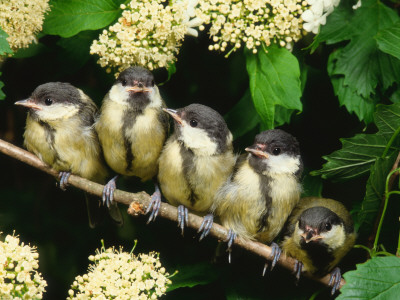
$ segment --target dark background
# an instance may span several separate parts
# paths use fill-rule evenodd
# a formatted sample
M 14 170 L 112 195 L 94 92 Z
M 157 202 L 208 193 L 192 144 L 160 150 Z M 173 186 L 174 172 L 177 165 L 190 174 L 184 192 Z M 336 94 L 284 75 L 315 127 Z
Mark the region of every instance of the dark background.
M 261 278 L 264 260 L 238 248 L 234 248 L 232 264 L 228 265 L 224 243 L 219 248 L 219 255 L 215 256 L 218 243 L 212 236 L 199 243 L 197 234 L 188 228 L 183 238 L 175 223 L 158 217 L 155 223 L 146 226 L 146 217 L 131 218 L 124 211 L 125 225 L 119 229 L 107 218 L 97 229 L 89 229 L 83 192 L 71 187 L 64 192 L 57 187 L 55 178 L 0 153 L 0 230 L 5 235 L 16 231 L 24 242 L 37 245 L 40 257 L 40 270 L 49 285 L 43 299 L 64 299 L 75 276 L 85 273 L 89 262 L 87 257 L 101 246 L 100 240 L 104 239 L 106 247 L 122 245 L 129 252 L 137 238 L 138 242 L 135 253 L 154 251 L 160 252 L 161 261 L 170 273 L 180 270 L 176 278 L 193 277 L 193 282 L 208 283 L 190 288 L 181 288 L 167 294 L 166 299 L 240 299 L 263 299 L 308 299 L 316 292 L 321 300 L 329 296 L 329 289 L 303 277 L 297 287 L 290 271 L 278 267 Z M 0 102 L 0 137 L 22 148 L 26 110 L 12 105 L 16 101 L 27 98 L 38 85 L 50 81 L 60 81 L 69 82 L 83 90 L 99 105 L 115 79 L 96 64 L 96 58 L 62 43 L 59 38 L 47 36 L 41 39 L 40 54 L 32 58 L 10 59 L 3 63 L 1 79 L 5 84 L 6 99 Z M 224 116 L 239 101 L 248 87 L 248 79 L 243 52 L 233 53 L 227 60 L 222 54 L 207 51 L 208 38 L 195 39 L 188 38 L 181 50 L 176 66 L 177 71 L 168 82 L 160 87 L 161 94 L 169 107 L 178 108 L 196 102 L 211 106 Z M 339 138 L 350 137 L 364 129 L 365 125 L 339 105 L 326 72 L 327 55 L 332 49 L 319 49 L 312 55 L 305 56 L 304 44 L 298 44 L 295 52 L 298 57 L 306 56 L 305 65 L 308 69 L 308 78 L 302 98 L 303 113 L 293 115 L 290 125 L 281 127 L 297 137 L 300 142 L 307 175 L 309 171 L 321 168 L 324 161 L 322 157 L 342 147 Z M 350 209 L 362 200 L 365 190 L 366 177 L 341 184 L 323 180 L 322 195 L 342 201 Z M 152 183 L 143 184 L 138 180 L 125 178 L 118 181 L 118 188 L 129 191 L 145 190 L 152 194 Z M 260 128 L 256 128 L 235 141 L 236 152 L 240 152 L 251 143 Z M 344 265 L 344 269 L 355 269 L 355 262 L 366 261 L 365 253 L 359 250 L 353 250 Z M 158 84 L 167 80 L 167 71 L 155 71 Z M 79 34 L 89 41 L 97 37 L 97 33 L 85 32 Z

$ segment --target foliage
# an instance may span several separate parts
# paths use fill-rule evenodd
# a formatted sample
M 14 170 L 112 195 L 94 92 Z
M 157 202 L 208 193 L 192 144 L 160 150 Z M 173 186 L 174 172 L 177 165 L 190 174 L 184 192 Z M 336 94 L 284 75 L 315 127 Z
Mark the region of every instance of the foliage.
M 396 160 L 400 151 L 400 26 L 399 7 L 396 1 L 362 0 L 361 7 L 353 10 L 354 1 L 342 0 L 329 16 L 317 35 L 308 35 L 293 45 L 291 50 L 272 42 L 268 47 L 264 42 L 248 51 L 245 41 L 225 56 L 220 50 L 222 30 L 211 41 L 208 34 L 199 28 L 198 37 L 185 37 L 175 63 L 170 63 L 167 69 L 153 70 L 161 93 L 168 107 L 177 108 L 196 102 L 211 106 L 223 114 L 234 137 L 235 152 L 239 153 L 253 141 L 254 135 L 263 130 L 279 126 L 295 135 L 300 142 L 305 166 L 303 184 L 304 196 L 319 195 L 340 200 L 351 210 L 359 238 L 357 247 L 368 251 L 352 250 L 343 270 L 353 270 L 358 262 L 357 270 L 345 273 L 346 285 L 342 288 L 340 298 L 355 297 L 367 299 L 395 295 L 398 282 L 399 258 L 378 256 L 398 252 L 399 179 L 390 171 L 398 166 Z M 38 245 L 41 261 L 40 271 L 48 283 L 44 299 L 64 298 L 75 276 L 85 272 L 86 260 L 101 238 L 111 245 L 120 244 L 129 247 L 134 239 L 139 239 L 140 252 L 158 251 L 169 274 L 178 270 L 166 295 L 166 299 L 261 299 L 266 297 L 278 299 L 307 299 L 312 296 L 322 300 L 330 292 L 303 278 L 298 287 L 287 270 L 275 270 L 264 278 L 260 276 L 264 262 L 235 248 L 231 266 L 226 263 L 225 245 L 209 238 L 199 244 L 195 233 L 188 230 L 182 239 L 172 223 L 158 219 L 156 223 L 146 226 L 144 218 L 134 219 L 126 217 L 124 228 L 115 228 L 109 220 L 94 230 L 88 230 L 82 194 L 71 189 L 62 194 L 48 176 L 2 156 L 0 163 L 2 172 L 0 184 L 0 231 L 8 233 L 14 229 Z M 15 101 L 27 98 L 37 85 L 50 81 L 67 81 L 81 88 L 99 104 L 116 78 L 96 64 L 98 57 L 90 54 L 90 46 L 108 26 L 116 23 L 122 13 L 121 4 L 126 5 L 131 1 L 117 0 L 62 1 L 50 0 L 51 9 L 45 17 L 42 31 L 29 48 L 12 51 L 7 41 L 7 34 L 0 29 L 1 80 L 0 87 L 0 137 L 21 146 L 25 114 L 12 106 Z M 147 183 L 122 179 L 120 189 L 131 191 L 147 190 L 151 194 L 153 187 Z M 373 258 L 366 262 L 367 254 Z M 201 29 L 208 31 L 211 25 Z M 229 40 L 230 45 L 238 44 Z M 381 281 L 373 280 L 379 276 Z

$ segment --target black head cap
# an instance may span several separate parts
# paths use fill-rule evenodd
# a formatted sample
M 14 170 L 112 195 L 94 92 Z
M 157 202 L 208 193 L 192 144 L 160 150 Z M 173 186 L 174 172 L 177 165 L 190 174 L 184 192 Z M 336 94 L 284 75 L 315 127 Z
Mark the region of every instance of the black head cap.
M 225 152 L 227 149 L 232 147 L 232 145 L 227 143 L 230 132 L 224 119 L 218 112 L 211 108 L 207 106 L 195 103 L 185 107 L 177 110 L 177 114 L 190 126 L 199 128 L 205 130 L 210 138 L 218 144 L 218 152 L 221 153 Z M 174 127 L 179 130 L 179 126 Z
M 295 156 L 300 155 L 300 148 L 297 139 L 290 134 L 280 129 L 275 129 L 264 131 L 256 135 L 253 146 L 257 147 L 261 150 L 271 155 L 279 155 L 285 153 L 289 155 Z
M 327 232 L 331 230 L 333 225 L 338 225 L 343 224 L 343 220 L 335 213 L 329 209 L 321 206 L 318 206 L 307 209 L 300 215 L 299 220 L 299 228 L 306 231 L 306 227 L 311 228 L 320 234 L 320 233 Z
M 49 106 L 57 103 L 74 104 L 80 105 L 82 102 L 81 96 L 78 89 L 72 85 L 68 83 L 58 82 L 50 82 L 41 85 L 36 88 L 32 94 L 30 98 L 32 101 L 40 105 L 44 105 Z
M 131 67 L 125 70 L 119 74 L 117 81 L 117 83 L 121 83 L 124 86 L 129 87 L 136 86 L 143 87 L 147 87 L 149 88 L 154 86 L 154 76 L 149 70 L 142 67 L 136 66 L 135 67 Z

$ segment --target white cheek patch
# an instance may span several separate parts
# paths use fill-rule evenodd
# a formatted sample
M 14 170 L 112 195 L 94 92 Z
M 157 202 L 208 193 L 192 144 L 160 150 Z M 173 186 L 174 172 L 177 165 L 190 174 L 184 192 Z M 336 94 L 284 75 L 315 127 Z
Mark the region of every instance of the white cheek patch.
M 111 100 L 120 104 L 124 105 L 128 105 L 127 99 L 129 99 L 129 93 L 130 92 L 126 91 L 126 87 L 122 86 L 121 82 L 117 84 L 113 85 L 110 91 L 109 96 Z
M 327 232 L 321 233 L 321 235 L 323 238 L 324 243 L 327 244 L 334 250 L 340 247 L 344 244 L 345 240 L 345 233 L 342 225 L 333 225 L 331 230 Z
M 214 155 L 217 151 L 217 143 L 211 140 L 206 131 L 202 129 L 190 126 L 187 122 L 183 121 L 183 125 L 181 125 L 179 140 L 183 141 L 187 148 L 189 148 L 197 154 L 202 155 Z
M 49 106 L 43 106 L 43 110 L 37 110 L 36 113 L 39 118 L 40 119 L 45 121 L 47 120 L 51 120 L 66 119 L 71 117 L 77 113 L 78 113 L 79 109 L 80 108 L 76 105 L 63 103 L 63 104 L 56 103 Z
M 266 173 L 274 173 L 278 174 L 287 173 L 292 174 L 296 173 L 299 169 L 300 165 L 300 156 L 290 156 L 286 154 L 282 154 L 277 156 L 271 155 L 269 155 L 269 158 L 263 160 L 263 163 L 267 164 L 268 168 Z
M 294 232 L 293 235 L 294 241 L 299 245 L 301 241 L 302 237 L 300 236 L 305 233 L 304 232 L 303 230 L 299 228 L 298 221 L 295 226 Z
M 151 90 L 148 94 L 150 101 L 150 105 L 149 103 L 148 107 L 153 107 L 157 108 L 162 106 L 162 99 L 157 86 L 155 84 L 154 87 L 149 89 Z

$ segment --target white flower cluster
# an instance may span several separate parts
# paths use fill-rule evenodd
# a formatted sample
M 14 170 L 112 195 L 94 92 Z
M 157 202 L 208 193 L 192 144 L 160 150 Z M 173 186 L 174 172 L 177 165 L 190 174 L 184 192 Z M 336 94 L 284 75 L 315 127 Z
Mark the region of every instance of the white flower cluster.
M 107 71 L 110 72 L 116 69 L 120 72 L 126 69 L 132 65 L 139 65 L 147 68 L 151 70 L 160 67 L 166 67 L 175 61 L 185 34 L 193 35 L 197 36 L 197 31 L 193 28 L 199 25 L 199 19 L 193 18 L 195 1 L 191 0 L 174 1 L 169 5 L 165 5 L 166 0 L 134 0 L 126 5 L 122 4 L 120 8 L 124 10 L 117 23 L 111 26 L 100 35 L 98 40 L 94 41 L 90 49 L 90 53 L 99 55 L 99 59 L 98 63 L 103 67 L 107 67 Z M 117 78 L 118 73 L 114 74 Z
M 37 272 L 38 266 L 38 254 L 36 248 L 22 243 L 19 246 L 19 238 L 15 236 L 7 235 L 4 242 L 0 242 L 0 299 L 4 300 L 13 299 L 41 299 L 47 285 L 46 281 L 42 278 L 40 273 Z
M 291 48 L 293 42 L 299 40 L 302 34 L 302 20 L 300 17 L 306 7 L 307 2 L 302 0 L 199 0 L 199 6 L 196 10 L 196 15 L 200 18 L 207 24 L 212 24 L 209 33 L 213 40 L 214 44 L 209 46 L 209 50 L 218 50 L 224 52 L 229 46 L 233 52 L 242 46 L 243 42 L 253 53 L 257 53 L 257 49 L 263 42 L 267 46 L 273 43 Z M 205 28 L 200 26 L 200 30 Z
M 334 8 L 339 5 L 340 0 L 306 0 L 310 6 L 301 16 L 304 21 L 303 27 L 306 32 L 312 32 L 316 35 L 319 31 L 320 25 L 326 25 L 326 17 L 333 12 Z
M 131 253 L 123 252 L 121 247 L 120 252 L 112 248 L 104 249 L 104 246 L 100 251 L 96 249 L 96 255 L 91 255 L 88 259 L 94 263 L 89 266 L 89 273 L 82 276 L 77 276 L 69 291 L 69 296 L 67 299 L 116 299 L 120 300 L 125 299 L 156 299 L 166 293 L 167 286 L 172 282 L 168 278 L 169 275 L 161 265 L 158 254 L 152 252 L 148 254 L 141 254 L 137 257 Z
M 36 34 L 41 31 L 45 13 L 50 10 L 48 2 L 50 0 L 0 0 L 0 26 L 9 36 L 7 40 L 12 50 L 14 51 L 20 48 L 26 48 L 34 41 L 36 41 Z

